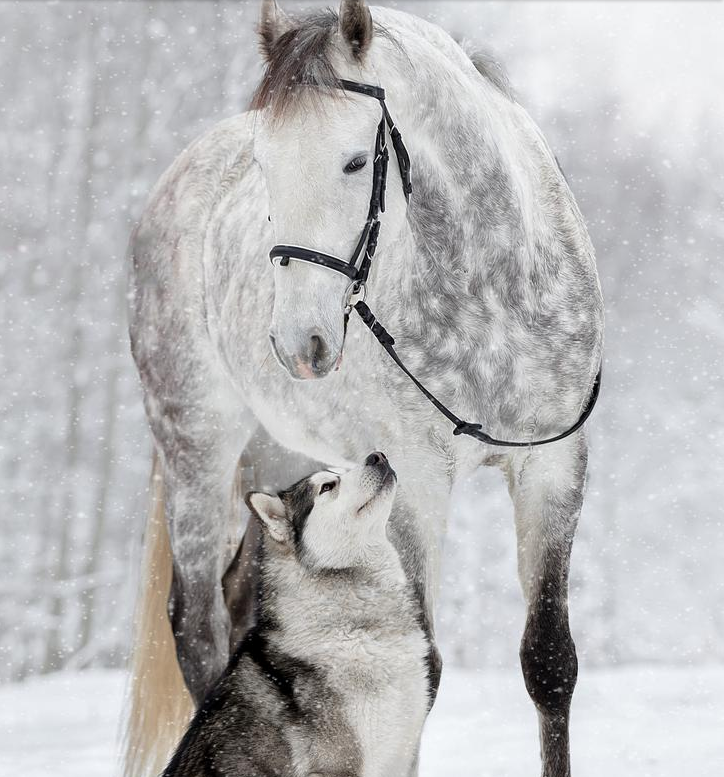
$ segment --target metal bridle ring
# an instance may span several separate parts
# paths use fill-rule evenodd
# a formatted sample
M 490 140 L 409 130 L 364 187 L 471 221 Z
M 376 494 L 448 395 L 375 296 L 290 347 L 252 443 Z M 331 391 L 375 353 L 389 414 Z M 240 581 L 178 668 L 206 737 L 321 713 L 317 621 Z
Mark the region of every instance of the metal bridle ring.
M 366 301 L 367 287 L 365 281 L 354 280 L 346 288 L 343 300 L 343 310 L 350 312 L 352 305 L 352 298 L 361 293 L 361 300 Z

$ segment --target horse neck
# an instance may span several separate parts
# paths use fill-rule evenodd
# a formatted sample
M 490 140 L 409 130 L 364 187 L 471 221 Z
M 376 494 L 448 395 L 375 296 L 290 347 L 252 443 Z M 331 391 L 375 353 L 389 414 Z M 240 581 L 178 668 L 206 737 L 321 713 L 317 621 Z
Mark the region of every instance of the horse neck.
M 508 295 L 512 284 L 521 299 L 534 306 L 542 245 L 547 263 L 552 267 L 571 250 L 590 252 L 587 235 L 577 208 L 545 140 L 525 111 L 478 71 L 468 57 L 445 33 L 431 25 L 416 26 L 414 32 L 399 30 L 413 68 L 380 64 L 376 71 L 387 92 L 389 109 L 400 127 L 411 157 L 414 189 L 408 213 L 409 228 L 401 262 L 395 264 L 403 290 L 413 291 L 422 283 L 428 290 L 433 283 L 462 295 L 469 288 L 478 294 L 486 288 Z

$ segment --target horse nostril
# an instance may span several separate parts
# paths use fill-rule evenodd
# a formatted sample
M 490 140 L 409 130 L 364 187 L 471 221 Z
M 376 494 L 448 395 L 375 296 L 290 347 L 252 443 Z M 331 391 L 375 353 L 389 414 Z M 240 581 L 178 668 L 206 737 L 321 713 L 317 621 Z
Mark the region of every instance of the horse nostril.
M 369 466 L 374 466 L 386 461 L 385 455 L 381 452 L 375 451 L 368 456 L 365 461 L 365 464 Z
M 325 360 L 328 353 L 328 349 L 324 340 L 319 335 L 312 335 L 310 338 L 310 359 L 312 366 L 317 366 Z

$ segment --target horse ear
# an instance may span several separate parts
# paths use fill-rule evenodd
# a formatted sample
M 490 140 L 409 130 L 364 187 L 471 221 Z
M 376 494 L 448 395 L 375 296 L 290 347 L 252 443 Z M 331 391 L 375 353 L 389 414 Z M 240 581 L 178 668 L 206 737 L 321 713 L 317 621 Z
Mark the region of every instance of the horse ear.
M 372 39 L 373 31 L 372 17 L 364 0 L 341 0 L 339 15 L 339 30 L 344 40 L 348 43 L 355 58 L 361 60 L 369 47 Z
M 266 61 L 270 61 L 275 43 L 285 32 L 291 28 L 292 24 L 289 18 L 278 6 L 276 0 L 263 0 L 262 3 L 258 28 L 261 52 Z
M 271 536 L 275 540 L 283 544 L 287 544 L 291 541 L 292 533 L 292 527 L 287 517 L 285 505 L 279 497 L 260 492 L 250 492 L 245 495 L 245 501 L 253 516 L 259 519 L 263 527 Z

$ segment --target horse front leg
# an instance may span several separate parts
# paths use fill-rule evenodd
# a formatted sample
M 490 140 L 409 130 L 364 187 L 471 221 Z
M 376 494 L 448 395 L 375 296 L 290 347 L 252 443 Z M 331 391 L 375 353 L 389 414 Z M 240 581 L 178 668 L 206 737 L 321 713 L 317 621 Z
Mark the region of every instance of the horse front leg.
M 156 437 L 163 454 L 166 509 L 173 560 L 173 571 L 168 610 L 175 641 L 178 660 L 185 682 L 197 707 L 227 664 L 229 652 L 230 621 L 222 590 L 222 577 L 227 559 L 228 526 L 232 511 L 233 482 L 240 451 L 253 430 L 254 420 L 244 410 L 245 424 L 227 417 L 223 423 L 210 412 L 200 415 L 196 424 L 191 424 L 191 414 L 185 414 L 183 426 L 175 425 L 172 433 Z
M 514 503 L 518 552 L 519 577 L 527 605 L 527 618 L 520 649 L 520 660 L 527 690 L 538 712 L 543 777 L 569 777 L 571 773 L 569 743 L 569 718 L 571 701 L 577 677 L 577 656 L 569 628 L 568 609 L 568 578 L 571 547 L 582 502 L 587 462 L 587 449 L 584 434 L 580 432 L 563 441 L 540 448 L 526 450 L 512 454 L 509 459 L 507 472 L 509 488 Z

